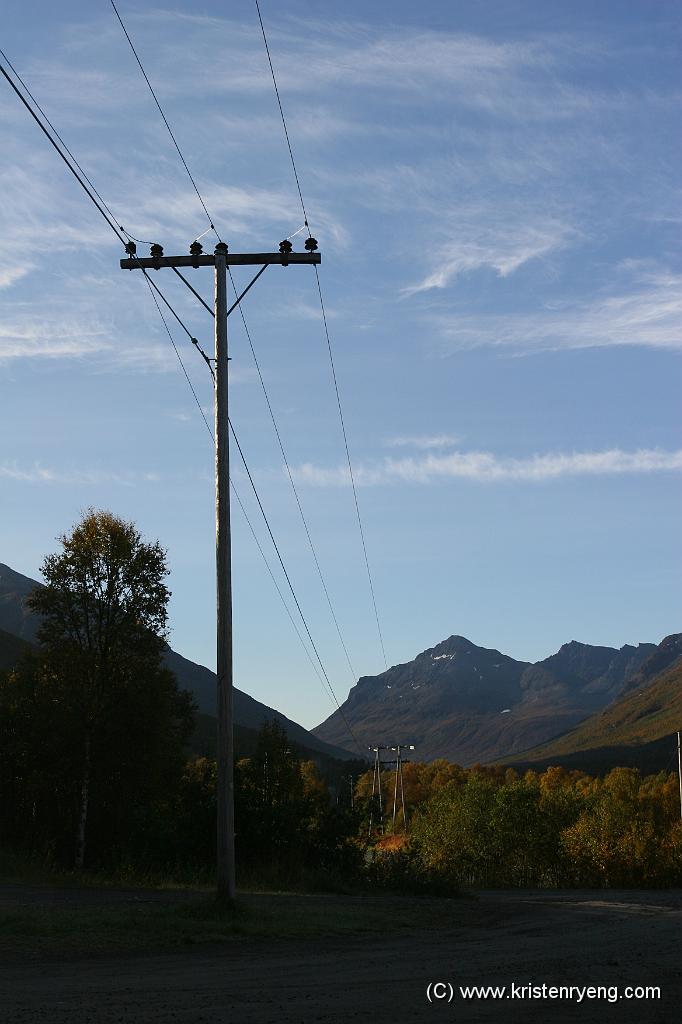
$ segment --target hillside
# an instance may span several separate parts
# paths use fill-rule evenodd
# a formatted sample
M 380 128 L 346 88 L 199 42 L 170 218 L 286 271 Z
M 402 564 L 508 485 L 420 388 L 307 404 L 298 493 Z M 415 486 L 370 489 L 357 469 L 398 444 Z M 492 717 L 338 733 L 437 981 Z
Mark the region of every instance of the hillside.
M 495 650 L 478 647 L 462 636 L 453 636 L 418 655 L 413 661 L 393 667 L 377 676 L 360 678 L 341 709 L 312 731 L 323 740 L 339 743 L 346 730 L 344 715 L 362 743 L 371 746 L 378 744 L 415 743 L 415 756 L 424 761 L 442 757 L 466 765 L 514 755 L 564 732 L 607 704 L 614 693 L 619 692 L 657 649 L 655 644 L 627 645 L 620 650 L 569 642 L 553 655 L 535 664 L 517 661 Z
M 617 763 L 639 767 L 646 772 L 665 769 L 674 750 L 674 733 L 682 727 L 682 656 L 678 655 L 672 664 L 650 678 L 645 670 L 638 676 L 640 683 L 600 712 L 593 715 L 555 740 L 524 752 L 517 766 L 540 767 L 553 764 L 599 771 L 607 764 Z M 655 666 L 680 647 L 681 635 L 675 635 L 663 641 L 650 663 Z
M 345 753 L 343 758 L 335 757 L 326 752 L 324 745 L 319 743 L 313 748 L 296 740 L 289 745 L 302 759 L 314 761 L 327 783 L 336 790 L 345 784 L 350 772 L 357 776 L 365 769 L 366 765 L 363 759 L 357 758 L 351 761 Z M 215 758 L 217 750 L 217 721 L 214 715 L 195 712 L 195 730 L 188 743 L 188 752 L 191 757 L 204 757 Z M 236 724 L 234 728 L 234 736 L 235 758 L 239 759 L 252 756 L 257 750 L 259 736 L 258 729 Z
M 34 640 L 39 622 L 38 617 L 26 608 L 25 599 L 32 590 L 39 585 L 36 581 L 17 572 L 6 565 L 0 562 L 0 628 L 6 632 L 29 642 Z
M 24 652 L 30 649 L 30 644 L 16 636 L 1 629 L 0 630 L 0 672 L 6 671 L 12 669 L 19 660 Z
M 314 751 L 332 758 L 350 758 L 354 755 L 341 746 L 325 742 L 280 712 L 265 705 L 235 687 L 233 693 L 233 709 L 235 725 L 255 733 L 265 720 L 276 720 L 285 728 L 289 739 L 307 752 Z M 180 686 L 194 694 L 200 712 L 208 716 L 215 716 L 216 690 L 216 675 L 211 670 L 187 659 L 168 647 L 165 656 L 165 663 L 175 674 Z
M 26 644 L 35 640 L 40 619 L 26 608 L 25 599 L 40 584 L 0 563 L 0 670 L 12 668 Z M 347 759 L 357 756 L 346 750 L 342 744 L 348 740 L 347 735 L 338 745 L 327 743 L 281 713 L 261 703 L 235 687 L 234 692 L 234 725 L 248 731 L 241 734 L 244 746 L 248 747 L 255 733 L 265 721 L 277 720 L 286 730 L 291 741 L 308 753 L 317 753 L 333 759 Z M 165 663 L 175 673 L 180 687 L 188 690 L 195 696 L 200 714 L 206 716 L 215 715 L 216 676 L 212 671 L 183 657 L 169 647 L 165 655 Z M 200 719 L 202 735 L 206 732 L 206 722 Z

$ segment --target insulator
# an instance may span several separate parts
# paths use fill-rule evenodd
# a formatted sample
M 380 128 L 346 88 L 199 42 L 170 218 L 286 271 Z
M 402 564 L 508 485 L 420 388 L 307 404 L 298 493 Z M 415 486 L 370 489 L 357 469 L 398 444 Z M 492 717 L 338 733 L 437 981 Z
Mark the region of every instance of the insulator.
M 315 252 L 318 248 L 318 244 L 317 240 L 313 237 L 309 237 L 305 242 L 305 249 L 309 252 Z
M 163 247 L 157 243 L 153 243 L 150 248 L 150 254 L 152 258 L 158 258 L 163 256 Z
M 279 243 L 279 252 L 283 254 L 288 254 L 292 252 L 293 247 L 291 242 L 287 238 Z
M 201 255 L 203 251 L 203 247 L 199 241 L 196 240 L 191 243 L 189 250 L 190 254 L 195 256 Z
M 125 251 L 128 255 L 132 257 L 136 255 L 136 244 L 132 241 L 128 241 L 125 246 Z
M 221 253 L 228 254 L 228 248 L 227 244 L 223 242 L 219 242 L 215 247 L 214 251 L 216 254 Z

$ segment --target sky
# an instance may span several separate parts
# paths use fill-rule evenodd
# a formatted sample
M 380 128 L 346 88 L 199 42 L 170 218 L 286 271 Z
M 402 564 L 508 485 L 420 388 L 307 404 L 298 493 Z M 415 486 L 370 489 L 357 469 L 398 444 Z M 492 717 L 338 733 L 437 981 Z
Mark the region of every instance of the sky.
M 678 2 L 524 0 L 345 3 L 262 0 L 261 7 L 312 231 L 321 245 L 320 277 L 388 665 L 405 662 L 454 633 L 528 662 L 545 658 L 570 639 L 613 646 L 659 640 L 679 628 L 682 294 L 679 113 L 681 8 Z M 119 270 L 120 245 L 3 80 L 0 89 L 0 560 L 31 577 L 86 508 L 108 508 L 168 549 L 171 646 L 201 664 L 215 667 L 213 445 L 141 274 Z M 384 670 L 348 473 L 314 273 L 310 267 L 270 267 L 243 302 L 247 323 L 350 660 L 339 642 L 283 464 L 242 323 L 230 316 L 231 415 L 319 653 L 339 701 L 358 678 Z M 121 1 L 120 10 L 216 226 L 232 252 L 274 250 L 304 222 L 253 2 L 169 1 L 165 6 Z M 1 46 L 130 234 L 181 254 L 209 225 L 108 2 L 5 0 Z M 289 619 L 238 506 L 233 507 L 235 685 L 310 728 L 334 710 Z M 154 277 L 205 349 L 212 349 L 213 320 L 169 270 Z M 169 326 L 209 422 L 213 393 L 207 368 L 171 317 Z M 285 597 L 287 591 L 249 484 L 232 452 L 233 480 Z M 193 285 L 212 303 L 212 271 L 190 271 Z

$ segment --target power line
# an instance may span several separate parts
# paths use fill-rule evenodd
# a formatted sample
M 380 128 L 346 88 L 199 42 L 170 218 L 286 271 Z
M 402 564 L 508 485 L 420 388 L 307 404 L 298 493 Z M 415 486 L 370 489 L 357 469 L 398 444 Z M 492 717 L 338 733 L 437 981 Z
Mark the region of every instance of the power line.
M 307 633 L 323 672 L 333 700 L 345 721 L 349 732 L 359 749 L 361 748 L 348 723 L 336 697 L 321 659 L 316 647 L 292 585 L 268 520 L 237 437 L 230 421 L 229 425 L 238 448 L 252 487 L 257 498 L 258 504 L 264 519 L 281 565 Z M 92 185 L 92 192 L 87 186 L 72 164 L 66 157 L 29 104 L 7 74 L 4 68 L 0 64 L 0 70 L 17 95 L 69 169 L 79 182 L 85 192 L 122 243 L 125 241 L 115 224 L 107 215 L 93 195 L 96 191 Z M 173 338 L 154 291 L 158 293 L 188 335 L 192 338 L 191 334 L 171 305 L 145 272 L 144 276 L 160 317 L 183 372 L 211 439 L 215 441 L 214 436 L 204 412 L 195 389 L 188 374 L 182 358 Z M 255 532 L 246 514 L 240 499 L 238 497 L 239 503 L 243 510 L 251 531 L 255 537 Z M 266 559 L 266 564 L 270 573 L 274 578 Z M 304 644 L 304 648 L 310 659 L 310 654 Z M 264 556 L 260 544 L 258 544 L 260 552 Z M 300 632 L 296 629 L 297 633 L 302 642 Z M 236 490 L 231 480 L 232 489 Z M 20 80 L 28 92 L 28 90 L 21 79 Z M 58 136 L 63 145 L 67 148 L 59 136 Z M 289 616 L 291 617 L 285 602 Z M 277 588 L 281 596 L 281 591 Z M 122 229 L 126 235 L 125 229 Z M 74 159 L 74 163 L 78 162 Z M 316 667 L 313 661 L 313 666 Z
M 302 506 L 271 403 L 243 310 L 241 300 L 265 269 L 265 265 L 239 296 L 230 267 L 228 271 L 236 299 L 228 311 L 228 316 L 238 305 L 241 318 L 251 351 L 278 443 L 311 551 L 336 630 L 354 681 L 356 674 L 336 615 Z M 214 313 L 196 290 L 174 266 L 172 269 L 210 314 L 214 317 Z M 196 343 L 183 323 L 179 322 L 192 341 Z M 177 314 L 171 309 L 177 320 Z
M 81 186 L 88 197 L 120 241 L 125 244 L 125 239 L 121 233 L 131 238 L 122 226 L 116 226 L 114 215 L 58 132 L 33 96 L 25 82 L 16 71 L 4 52 L 0 50 L 3 57 L 63 147 L 69 154 L 73 163 L 66 157 L 40 119 L 6 72 L 5 68 L 0 65 L 0 70 L 5 78 L 46 137 Z M 156 284 L 152 281 L 147 273 L 143 271 L 149 289 L 186 379 L 209 432 L 213 436 L 196 393 L 154 293 L 155 290 L 191 340 L 195 341 L 191 333 Z M 102 206 L 95 196 L 100 199 Z
M 75 168 L 66 157 L 20 91 L 7 73 L 4 67 L 0 66 L 0 71 L 28 111 L 81 186 L 120 241 L 125 244 L 125 239 L 114 222 L 107 214 L 90 190 Z
M 319 276 L 315 267 L 316 279 L 322 314 L 324 328 L 328 349 L 332 374 L 347 460 L 355 507 L 368 579 L 380 644 L 384 662 L 387 670 L 388 665 L 378 611 L 373 582 L 368 556 L 354 475 L 351 460 L 340 396 L 327 320 Z
M 311 657 L 280 590 L 240 497 L 232 480 L 230 483 L 270 575 L 305 651 L 323 686 L 326 682 L 330 695 L 343 718 L 351 737 L 361 753 L 361 747 L 348 722 L 334 691 L 312 636 L 278 546 L 240 443 L 232 423 L 228 418 L 228 423 L 269 534 L 298 611 L 324 676 L 324 681 Z M 156 287 L 145 272 L 145 278 L 150 288 L 150 292 L 183 372 L 211 439 L 215 444 L 215 439 L 195 390 L 157 299 L 151 289 Z M 167 304 L 185 331 L 188 330 L 169 304 Z
M 283 572 L 309 639 L 318 661 L 324 677 L 324 682 L 314 663 L 284 599 L 240 498 L 232 481 L 230 483 L 269 572 L 291 621 L 311 663 L 315 669 L 321 683 L 326 683 L 329 693 L 346 724 L 350 735 L 362 754 L 362 749 L 349 724 L 337 698 L 312 636 L 278 546 L 236 432 L 230 419 L 228 418 L 229 427 L 236 444 L 245 469 Z M 176 355 L 211 439 L 215 443 L 214 435 L 209 425 L 195 390 L 156 297 L 151 290 L 153 284 L 145 274 L 154 301 Z M 169 307 L 186 331 L 188 330 L 170 307 Z
M 3 58 L 47 124 L 92 190 L 117 227 L 116 232 L 120 240 L 123 241 L 119 233 L 119 228 L 127 237 L 132 238 L 122 225 L 118 224 L 118 220 L 113 213 L 84 170 L 27 85 L 5 53 L 0 48 L 0 54 Z M 35 116 L 7 75 L 3 73 L 31 114 Z M 52 142 L 48 133 L 46 132 L 47 137 Z M 40 122 L 36 119 L 41 128 Z M 59 153 L 59 148 L 55 147 Z
M 285 566 L 269 522 L 240 444 L 230 420 L 229 426 L 236 444 L 250 483 L 251 485 L 283 572 L 309 639 L 318 661 L 326 682 L 330 694 L 340 713 L 349 732 L 362 754 L 362 749 L 353 731 L 337 698 L 316 646 Z
M 386 669 L 388 665 L 380 622 L 360 511 L 355 480 L 353 472 L 337 377 L 334 362 L 331 342 L 318 269 L 315 265 L 316 281 L 335 391 L 354 500 L 365 563 L 381 649 Z M 254 0 L 257 11 L 284 132 L 306 226 L 310 237 L 310 228 L 297 169 L 280 95 L 260 8 L 259 0 Z
M 150 277 L 147 272 L 143 269 L 143 274 L 149 286 L 157 292 L 169 310 L 193 344 L 196 344 L 196 339 L 181 319 L 175 310 L 168 301 L 155 283 Z
M 227 420 L 237 447 L 281 566 L 314 651 L 324 675 L 323 679 L 304 641 L 286 602 L 256 534 L 234 482 L 230 479 L 230 484 L 261 555 L 291 622 L 311 664 L 323 686 L 327 685 L 331 696 L 346 723 L 349 733 L 361 753 L 361 748 L 341 708 L 318 652 L 275 539 L 240 443 L 231 421 Z M 145 272 L 145 276 L 153 299 L 179 363 L 211 439 L 215 444 L 215 438 L 190 378 L 157 299 L 151 289 L 156 287 Z M 187 329 L 172 308 L 168 306 L 186 331 Z
M 330 690 L 331 696 L 340 711 L 340 707 L 312 638 L 271 529 L 243 452 L 232 423 L 228 420 L 230 428 L 236 443 L 250 482 L 253 489 L 281 565 L 314 650 L 319 662 Z M 230 484 L 264 562 L 296 633 L 320 681 L 324 688 L 324 681 L 303 639 L 290 611 L 256 534 L 234 482 L 230 479 Z M 190 378 L 157 299 L 151 289 L 156 287 L 145 272 L 145 276 L 153 299 L 181 368 L 212 441 L 215 445 L 215 438 Z M 349 733 L 360 749 L 358 742 L 349 726 Z M 187 330 L 170 306 L 169 307 L 185 330 Z
M 288 148 L 303 213 L 305 225 L 310 236 L 310 229 L 306 210 L 299 178 L 295 162 L 284 113 L 276 78 L 267 38 L 258 0 L 255 1 L 258 16 L 275 92 Z
M 318 576 L 323 588 L 336 630 L 354 682 L 356 676 L 334 607 L 327 583 L 313 543 L 308 525 L 291 469 L 278 423 L 276 421 L 256 352 L 240 300 L 249 292 L 250 284 L 240 296 L 231 269 L 228 268 L 229 279 L 238 299 L 228 310 L 229 313 L 239 305 L 240 313 L 249 345 L 272 424 L 282 455 L 304 529 Z M 197 297 L 205 308 L 214 316 L 213 310 L 209 306 L 188 282 L 176 267 L 172 267 L 178 277 Z M 173 309 L 169 307 L 190 340 L 196 343 Z M 255 283 L 265 268 L 261 267 L 251 284 Z
M 0 49 L 0 54 L 6 62 L 65 151 L 69 154 L 70 160 L 64 154 L 30 105 L 0 64 L 0 71 L 53 147 L 81 186 L 86 194 L 108 225 L 116 235 L 119 241 L 125 245 L 126 239 L 130 240 L 134 237 L 121 225 L 76 158 L 33 95 L 23 78 L 18 73 L 5 53 Z M 148 284 L 156 291 L 188 336 L 193 340 L 192 335 L 158 287 L 149 277 L 147 273 L 143 271 Z M 132 259 L 136 258 L 132 252 Z
M 280 450 L 287 472 L 314 561 L 336 630 L 352 675 L 355 681 L 356 675 L 331 599 L 301 502 L 294 480 L 270 399 L 243 310 L 239 301 L 248 289 L 240 297 L 230 268 L 229 274 L 233 289 L 237 298 L 230 311 L 238 305 L 243 325 L 249 344 Z M 193 293 L 197 296 L 208 311 L 214 315 L 208 306 L 184 277 L 176 268 L 172 268 Z M 164 297 L 161 297 L 195 345 L 196 341 Z M 255 281 L 263 270 L 256 275 Z M 152 286 L 156 287 L 152 281 Z
M 227 315 L 238 306 L 244 328 L 280 450 L 314 561 L 338 636 L 353 678 L 355 681 L 356 675 L 331 599 L 301 502 L 286 453 L 256 352 L 240 301 L 265 268 L 263 267 L 243 292 L 239 296 L 231 269 L 228 270 L 233 289 L 237 298 Z M 172 267 L 175 272 L 199 300 L 212 316 L 216 316 L 207 304 L 178 270 Z M 171 311 L 194 344 L 197 342 L 170 306 Z M 161 296 L 168 306 L 167 300 Z
M 307 647 L 285 600 L 236 487 L 231 479 L 230 484 L 255 542 L 288 616 L 306 654 L 323 687 L 326 681 L 333 700 L 348 726 L 349 733 L 361 752 L 361 748 L 341 709 L 313 640 L 283 561 L 243 452 L 232 423 L 228 420 L 235 441 L 276 552 L 296 605 L 324 674 L 323 678 Z M 145 278 L 150 288 L 150 292 L 183 372 L 213 444 L 215 444 L 215 438 L 165 318 L 156 298 L 151 290 L 153 283 L 145 273 Z
M 281 437 L 274 415 L 270 401 L 253 345 L 242 308 L 240 307 L 240 312 L 251 350 L 266 400 L 277 438 L 285 463 L 291 484 L 303 522 L 305 530 L 313 556 L 318 573 L 320 577 L 326 598 L 328 602 L 334 623 L 353 677 L 355 680 L 355 673 L 348 652 L 345 642 L 341 633 L 337 618 L 333 608 L 326 583 L 324 579 L 317 555 L 312 540 L 308 525 L 304 515 L 299 497 L 294 484 L 293 478 L 282 442 Z M 173 141 L 187 173 L 204 208 L 212 228 L 213 226 L 211 218 L 204 204 L 188 165 L 178 145 L 169 123 L 161 107 L 138 55 L 113 0 L 111 0 L 111 3 L 136 59 L 142 73 L 155 101 L 160 113 Z M 176 270 L 177 274 L 180 278 L 206 308 L 210 310 L 206 303 L 186 279 Z M 299 196 L 303 207 L 306 226 L 308 224 L 303 201 L 302 193 L 299 185 Z M 262 269 L 243 293 L 244 295 L 262 272 Z M 289 148 L 295 175 L 296 173 L 295 163 L 293 165 L 293 153 L 289 143 Z M 230 277 L 236 296 L 237 292 L 232 274 L 230 269 Z M 280 102 L 280 113 L 281 111 L 284 127 L 286 133 L 286 125 Z M 273 76 L 273 81 L 277 91 L 277 86 L 272 67 L 272 62 L 270 62 Z M 267 40 L 263 29 L 264 40 L 267 48 Z M 236 304 L 236 306 L 239 302 L 239 297 Z M 338 706 L 335 695 L 334 698 Z M 302 611 L 300 616 L 303 618 Z
M 153 284 L 145 273 L 145 278 L 150 289 L 150 292 L 176 355 L 193 396 L 212 441 L 215 443 L 214 435 L 209 424 L 194 387 L 189 376 L 181 356 L 173 338 L 167 323 L 157 299 L 152 289 Z
M 68 153 L 73 163 L 69 161 L 35 112 L 1 65 L 0 70 L 14 91 L 52 145 L 119 240 L 125 244 L 125 239 L 121 233 L 128 234 L 122 226 L 117 228 L 113 214 L 75 157 L 41 107 L 22 78 L 16 71 L 4 52 L 0 50 L 1 54 L 61 144 Z M 213 435 L 196 393 L 154 293 L 156 291 L 188 336 L 193 340 L 191 333 L 158 287 L 149 277 L 147 273 L 143 271 L 149 289 L 181 367 L 210 435 Z M 102 205 L 96 200 L 95 195 L 100 199 Z M 75 168 L 81 171 L 82 177 Z
M 136 60 L 172 140 L 202 206 L 208 220 L 210 227 L 215 233 L 219 240 L 222 241 L 214 225 L 213 220 L 201 195 L 169 123 L 160 104 L 156 94 L 146 73 L 130 36 L 122 20 L 115 3 L 111 0 L 111 4 Z
M 330 611 L 335 627 L 354 681 L 357 677 L 335 612 L 324 576 L 296 486 L 271 403 L 241 304 L 239 308 L 243 325 L 249 344 L 277 440 L 291 486 L 318 574 Z M 230 269 L 230 278 L 236 295 L 237 291 Z
M 311 655 L 300 632 L 283 595 L 276 578 L 272 570 L 239 494 L 233 481 L 231 480 L 231 486 L 248 526 L 268 572 L 277 591 L 288 616 L 305 652 L 314 670 L 323 686 L 324 682 L 317 665 Z

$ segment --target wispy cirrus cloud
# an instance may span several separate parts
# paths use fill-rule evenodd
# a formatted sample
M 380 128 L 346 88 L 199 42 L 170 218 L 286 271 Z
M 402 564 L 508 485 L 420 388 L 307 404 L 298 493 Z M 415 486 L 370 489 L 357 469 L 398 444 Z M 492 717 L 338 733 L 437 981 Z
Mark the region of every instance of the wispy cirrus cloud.
M 446 434 L 438 434 L 436 435 L 403 435 L 391 437 L 385 440 L 385 444 L 389 447 L 409 447 L 421 450 L 438 449 L 452 447 L 461 442 L 461 436 Z
M 202 184 L 202 192 L 208 207 L 223 231 L 231 237 L 239 233 L 248 233 L 251 239 L 269 248 L 299 228 L 302 218 L 300 208 L 288 191 L 255 187 L 220 186 L 210 183 Z M 205 216 L 191 187 L 171 189 L 166 185 L 156 187 L 151 180 L 142 183 L 140 194 L 145 198 L 128 204 L 128 222 L 147 235 L 191 239 L 206 228 Z M 343 248 L 348 244 L 349 236 L 341 221 L 335 217 L 323 201 L 316 204 L 316 223 L 327 239 L 336 247 Z M 215 236 L 209 236 L 208 243 L 215 244 Z
M 0 324 L 0 364 L 14 359 L 37 358 L 49 359 L 84 358 L 96 354 L 100 355 L 111 350 L 112 345 L 107 331 L 99 326 L 67 317 L 57 320 L 52 319 L 38 320 L 29 315 L 11 322 Z
M 523 352 L 562 349 L 575 349 L 625 345 L 672 349 L 682 349 L 682 275 L 667 271 L 659 271 L 645 276 L 627 290 L 620 288 L 586 302 L 563 302 L 528 313 L 506 313 L 502 315 L 441 315 L 434 318 L 434 323 L 441 335 L 440 347 L 442 352 L 486 346 L 503 346 Z
M 427 484 L 439 481 L 458 479 L 486 483 L 510 481 L 525 482 L 543 482 L 567 477 L 594 476 L 611 476 L 625 474 L 645 474 L 682 471 L 682 450 L 639 449 L 631 452 L 613 448 L 602 451 L 536 454 L 526 457 L 501 457 L 487 451 L 453 452 L 440 455 L 430 454 L 421 458 L 387 459 L 373 465 L 358 465 L 354 470 L 355 481 L 362 485 L 376 485 L 398 483 Z M 327 468 L 305 463 L 292 470 L 299 483 L 322 487 L 351 485 L 347 466 Z
M 432 289 L 442 289 L 452 282 L 458 275 L 485 268 L 495 271 L 499 277 L 505 278 L 530 261 L 545 257 L 563 248 L 578 235 L 577 230 L 565 221 L 537 216 L 530 207 L 520 211 L 505 206 L 495 215 L 490 211 L 467 211 L 464 216 L 455 209 L 450 216 L 451 225 L 446 229 L 453 237 L 438 248 L 431 260 L 434 265 L 432 270 L 418 282 L 403 289 L 401 294 L 409 296 Z
M 141 483 L 157 483 L 161 478 L 157 472 L 120 472 L 98 469 L 78 469 L 64 470 L 45 466 L 37 462 L 29 466 L 22 466 L 14 462 L 0 464 L 0 478 L 28 484 L 87 485 L 112 484 L 126 486 L 131 486 Z

